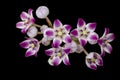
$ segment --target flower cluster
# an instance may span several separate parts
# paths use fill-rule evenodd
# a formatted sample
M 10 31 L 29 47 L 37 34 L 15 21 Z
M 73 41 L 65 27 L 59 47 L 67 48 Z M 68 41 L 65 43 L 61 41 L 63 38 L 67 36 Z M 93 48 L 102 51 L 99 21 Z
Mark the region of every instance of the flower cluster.
M 44 45 L 45 46 L 51 45 L 53 47 L 44 51 L 47 56 L 49 56 L 48 63 L 52 66 L 57 66 L 62 62 L 66 65 L 71 65 L 69 58 L 69 55 L 72 53 L 79 53 L 84 52 L 86 56 L 85 58 L 85 62 L 88 68 L 90 68 L 96 70 L 97 68 L 97 66 L 103 66 L 103 61 L 102 59 L 105 55 L 105 53 L 109 53 L 110 54 L 112 50 L 112 46 L 110 44 L 114 39 L 115 38 L 113 33 L 109 33 L 109 28 L 105 28 L 105 30 L 103 35 L 101 38 L 95 31 L 96 27 L 96 23 L 94 22 L 90 23 L 86 23 L 82 18 L 78 18 L 78 21 L 75 29 L 71 30 L 72 26 L 67 24 L 65 24 L 63 25 L 61 21 L 58 19 L 54 20 L 53 25 L 51 22 L 49 18 L 47 17 L 49 13 L 49 9 L 45 6 L 41 6 L 37 8 L 36 12 L 36 16 L 40 19 L 46 19 L 48 25 L 42 24 L 44 25 L 39 25 L 35 23 L 35 19 L 33 16 L 33 9 L 28 9 L 28 12 L 24 12 L 24 10 L 20 15 L 20 17 L 22 21 L 16 23 L 16 28 L 19 28 L 23 34 L 27 35 L 27 39 L 21 42 L 20 45 L 22 47 L 28 50 L 26 52 L 24 57 L 35 56 L 37 57 L 37 54 L 40 48 L 40 44 Z M 97 44 L 100 46 L 101 51 L 100 53 L 94 52 L 90 52 L 88 53 L 84 47 L 87 43 L 87 42 L 92 45 Z M 36 36 L 40 36 L 41 35 L 44 37 L 40 39 L 42 40 L 38 40 Z

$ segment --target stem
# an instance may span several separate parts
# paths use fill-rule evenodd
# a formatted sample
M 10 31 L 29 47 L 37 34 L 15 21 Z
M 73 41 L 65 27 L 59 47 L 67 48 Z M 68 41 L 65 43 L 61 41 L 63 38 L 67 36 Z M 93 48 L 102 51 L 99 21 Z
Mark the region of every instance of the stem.
M 39 25 L 35 23 L 31 25 L 38 27 L 39 28 L 42 26 L 40 25 Z
M 77 38 L 72 37 L 72 39 L 75 43 L 76 41 L 76 44 L 80 44 L 85 54 L 88 55 L 88 53 L 86 49 L 82 46 Z
M 40 45 L 42 42 L 42 40 L 40 40 L 39 43 Z
M 47 17 L 45 18 L 49 26 L 52 27 L 52 24 L 49 18 Z
M 86 55 L 88 55 L 88 53 L 84 47 L 82 47 L 83 50 Z
M 41 32 L 37 32 L 37 34 L 44 34 Z

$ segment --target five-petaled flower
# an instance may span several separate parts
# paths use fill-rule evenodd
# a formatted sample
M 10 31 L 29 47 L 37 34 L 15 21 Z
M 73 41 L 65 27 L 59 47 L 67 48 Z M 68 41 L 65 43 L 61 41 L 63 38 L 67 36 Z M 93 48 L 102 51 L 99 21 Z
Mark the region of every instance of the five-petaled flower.
M 21 31 L 22 33 L 26 33 L 26 32 L 31 25 L 35 22 L 35 19 L 33 17 L 33 13 L 32 15 L 33 10 L 32 9 L 28 9 L 28 13 L 27 13 L 23 11 L 20 15 L 20 17 L 22 21 L 16 23 L 16 28 L 23 29 Z
M 81 18 L 79 18 L 78 21 L 77 25 L 77 29 L 72 30 L 71 32 L 71 36 L 76 37 L 74 38 L 78 38 L 79 41 L 82 46 L 86 46 L 84 45 L 88 42 L 87 41 L 91 44 L 96 44 L 97 42 L 98 37 L 97 33 L 94 32 L 96 28 L 96 23 L 89 23 L 86 25 L 85 21 Z
M 101 56 L 104 56 L 106 51 L 108 53 L 110 54 L 112 50 L 112 47 L 109 42 L 112 42 L 115 38 L 115 37 L 113 33 L 109 33 L 109 28 L 105 28 L 105 30 L 103 35 L 98 41 L 99 46 L 100 44 L 101 52 Z
M 20 43 L 20 46 L 26 49 L 28 49 L 26 52 L 25 57 L 26 57 L 33 56 L 31 55 L 37 56 L 37 52 L 39 51 L 39 47 L 40 47 L 38 40 L 34 38 L 28 38 L 28 39 Z
M 103 66 L 103 61 L 101 57 L 98 53 L 94 52 L 90 52 L 86 57 L 86 65 L 90 68 L 96 70 L 97 68 L 97 64 L 99 66 Z
M 40 19 L 46 19 L 47 22 L 49 26 L 45 25 L 39 25 L 35 23 L 35 20 L 32 13 L 33 11 L 32 9 L 28 9 L 28 13 L 27 13 L 23 11 L 20 15 L 20 17 L 22 21 L 17 22 L 16 24 L 16 28 L 22 29 L 21 32 L 28 35 L 28 38 L 20 43 L 20 46 L 28 50 L 26 51 L 25 56 L 26 57 L 33 56 L 37 56 L 37 53 L 39 50 L 41 42 L 44 46 L 47 46 L 51 44 L 52 48 L 45 50 L 45 53 L 48 57 L 49 55 L 48 63 L 52 66 L 57 66 L 62 62 L 66 65 L 70 65 L 70 63 L 68 55 L 71 53 L 79 53 L 83 52 L 86 54 L 85 61 L 87 67 L 92 69 L 95 70 L 97 69 L 97 66 L 103 66 L 103 62 L 102 58 L 105 54 L 105 52 L 110 53 L 111 53 L 112 49 L 112 47 L 109 42 L 111 42 L 113 41 L 115 37 L 113 33 L 109 33 L 109 29 L 107 28 L 106 27 L 103 36 L 99 38 L 97 33 L 95 32 L 94 32 L 96 28 L 96 23 L 94 22 L 86 24 L 86 22 L 81 18 L 79 18 L 77 24 L 77 28 L 72 30 L 70 33 L 71 27 L 69 24 L 63 25 L 59 19 L 56 19 L 53 24 L 53 26 L 49 18 L 47 17 L 49 13 L 49 9 L 45 6 L 41 6 L 37 8 L 36 12 L 36 16 Z M 101 55 L 96 52 L 92 52 L 88 53 L 86 49 L 84 47 L 87 43 L 88 42 L 93 45 L 94 44 L 96 44 L 97 42 L 101 49 Z M 37 34 L 42 35 L 40 38 L 43 36 L 43 38 L 38 41 L 38 37 Z M 52 45 L 51 43 L 52 41 Z
M 70 43 L 72 40 L 69 34 L 70 30 L 71 30 L 71 26 L 69 25 L 63 25 L 60 20 L 56 19 L 54 22 L 53 26 L 53 30 L 52 28 L 47 28 L 44 32 L 44 37 L 47 37 L 49 39 L 47 40 L 52 40 L 53 38 L 53 44 L 51 44 L 55 47 L 59 47 L 57 46 L 59 45 L 63 42 L 66 43 Z
M 46 55 L 50 56 L 49 60 L 48 58 L 48 63 L 53 66 L 57 66 L 63 61 L 64 64 L 66 65 L 70 65 L 68 54 L 70 53 L 70 48 L 63 47 L 57 46 L 59 47 L 55 48 L 54 47 L 47 50 L 45 50 Z

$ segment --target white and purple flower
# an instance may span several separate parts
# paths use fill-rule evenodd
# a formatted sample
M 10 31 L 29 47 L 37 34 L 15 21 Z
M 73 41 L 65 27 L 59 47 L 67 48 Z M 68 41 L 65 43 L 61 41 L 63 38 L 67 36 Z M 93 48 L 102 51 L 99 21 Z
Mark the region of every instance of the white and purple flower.
M 26 52 L 25 57 L 26 57 L 33 56 L 31 55 L 37 56 L 37 52 L 39 51 L 39 47 L 40 47 L 38 40 L 34 38 L 28 38 L 28 39 L 20 43 L 20 46 L 26 49 L 28 49 Z
M 46 55 L 50 56 L 49 60 L 48 58 L 48 63 L 52 66 L 57 66 L 63 61 L 64 64 L 66 65 L 70 65 L 68 54 L 70 53 L 70 48 L 60 47 L 60 46 L 57 48 L 51 48 L 47 50 L 45 50 Z
M 23 29 L 21 31 L 22 33 L 26 33 L 26 32 L 31 25 L 35 22 L 35 20 L 32 13 L 34 11 L 32 9 L 28 9 L 28 13 L 27 13 L 23 11 L 20 15 L 20 17 L 22 21 L 16 23 L 16 28 Z
M 96 23 L 90 23 L 86 24 L 84 20 L 81 18 L 78 19 L 77 28 L 71 31 L 71 36 L 75 37 L 76 39 L 77 37 L 79 41 L 82 46 L 85 46 L 87 42 L 87 41 L 91 44 L 96 44 L 97 42 L 98 37 L 97 33 L 94 32 L 96 28 Z
M 95 52 L 93 52 L 89 53 L 86 57 L 86 63 L 87 67 L 88 67 L 95 70 L 97 69 L 97 64 L 99 66 L 103 66 L 103 62 L 102 58 L 99 54 Z
M 49 41 L 50 40 L 53 40 L 53 46 L 57 48 L 59 44 L 60 45 L 62 42 L 66 43 L 70 43 L 72 40 L 69 34 L 70 30 L 71 30 L 71 26 L 69 25 L 63 25 L 60 20 L 56 19 L 54 22 L 53 26 L 53 30 L 52 28 L 47 28 L 44 32 L 44 37 L 47 37 Z
M 112 50 L 112 47 L 109 42 L 112 42 L 115 38 L 115 37 L 113 33 L 109 33 L 109 28 L 105 28 L 105 30 L 103 35 L 98 41 L 99 46 L 100 44 L 101 52 L 101 56 L 104 56 L 106 51 L 108 53 L 110 54 Z

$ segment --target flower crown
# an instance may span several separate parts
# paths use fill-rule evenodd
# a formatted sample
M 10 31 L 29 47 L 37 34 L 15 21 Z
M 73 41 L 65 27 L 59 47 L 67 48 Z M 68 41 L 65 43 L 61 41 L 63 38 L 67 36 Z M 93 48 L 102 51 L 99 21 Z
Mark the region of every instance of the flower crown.
M 27 13 L 23 11 L 20 15 L 20 17 L 22 21 L 16 23 L 16 28 L 19 28 L 23 34 L 27 34 L 28 38 L 22 42 L 21 41 L 20 46 L 28 50 L 26 51 L 25 56 L 25 57 L 34 56 L 32 55 L 37 56 L 37 52 L 39 51 L 40 45 L 41 44 L 45 46 L 51 45 L 52 47 L 52 48 L 45 50 L 45 54 L 51 57 L 48 59 L 48 63 L 52 66 L 57 66 L 63 61 L 64 64 L 66 65 L 70 65 L 69 55 L 72 53 L 79 53 L 84 52 L 86 56 L 85 61 L 87 67 L 96 70 L 97 68 L 97 66 L 103 66 L 103 62 L 102 57 L 104 57 L 106 52 L 110 54 L 112 50 L 112 46 L 110 44 L 114 39 L 115 38 L 113 33 L 109 33 L 109 28 L 105 28 L 105 30 L 103 36 L 99 38 L 98 34 L 95 31 L 96 27 L 96 23 L 95 22 L 86 24 L 84 20 L 81 18 L 79 18 L 77 24 L 77 28 L 71 30 L 72 27 L 71 26 L 67 24 L 63 25 L 59 19 L 56 19 L 52 24 L 49 18 L 47 17 L 49 13 L 49 9 L 45 6 L 41 6 L 37 8 L 36 12 L 36 16 L 41 19 L 46 19 L 48 25 L 39 25 L 35 23 L 35 19 L 33 16 L 33 9 L 28 9 L 28 13 Z M 87 42 L 92 45 L 97 44 L 100 46 L 101 52 L 99 55 L 97 52 L 87 52 L 84 47 L 87 43 Z M 43 39 L 39 40 L 35 37 L 38 35 L 43 35 Z

